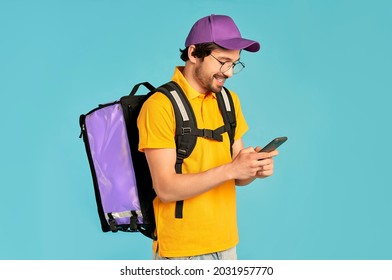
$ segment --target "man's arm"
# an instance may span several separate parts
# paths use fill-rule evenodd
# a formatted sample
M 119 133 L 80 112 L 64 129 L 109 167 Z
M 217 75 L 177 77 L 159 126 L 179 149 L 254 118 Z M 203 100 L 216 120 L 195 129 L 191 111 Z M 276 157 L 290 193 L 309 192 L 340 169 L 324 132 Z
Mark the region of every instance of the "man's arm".
M 249 183 L 258 177 L 266 177 L 271 171 L 271 161 L 276 152 L 266 153 L 258 153 L 251 147 L 243 149 L 243 144 L 241 139 L 235 141 L 233 148 L 234 159 L 231 163 L 225 164 L 200 173 L 190 174 L 177 174 L 175 171 L 176 153 L 176 149 L 146 149 L 144 150 L 150 169 L 154 187 L 158 197 L 165 202 L 177 201 L 187 199 L 203 193 L 229 180 L 234 180 L 242 185 L 245 183 Z

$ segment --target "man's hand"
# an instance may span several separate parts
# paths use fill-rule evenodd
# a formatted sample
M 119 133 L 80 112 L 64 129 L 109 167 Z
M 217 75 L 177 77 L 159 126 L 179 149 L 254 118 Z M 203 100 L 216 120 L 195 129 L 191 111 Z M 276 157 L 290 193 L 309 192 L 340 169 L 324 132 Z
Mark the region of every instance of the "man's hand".
M 274 168 L 274 164 L 273 157 L 277 156 L 278 152 L 277 150 L 270 152 L 263 152 L 259 153 L 262 147 L 251 148 L 253 147 L 249 147 L 243 149 L 238 152 L 232 163 L 234 172 L 234 176 L 236 180 L 236 184 L 242 186 L 248 184 L 257 178 L 265 178 L 273 175 Z
M 261 147 L 256 147 L 255 151 L 261 155 L 262 157 L 262 159 L 260 161 L 262 165 L 261 166 L 261 170 L 257 171 L 255 178 L 265 178 L 273 175 L 274 167 L 274 162 L 273 157 L 277 156 L 279 154 L 278 150 L 274 150 L 274 151 L 268 153 L 264 152 L 259 153 L 259 152 L 261 149 Z

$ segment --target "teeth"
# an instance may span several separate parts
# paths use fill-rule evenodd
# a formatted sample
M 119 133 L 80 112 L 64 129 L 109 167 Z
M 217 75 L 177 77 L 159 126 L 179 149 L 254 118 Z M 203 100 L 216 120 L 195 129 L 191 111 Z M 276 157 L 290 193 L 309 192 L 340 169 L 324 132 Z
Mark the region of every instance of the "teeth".
M 225 78 L 225 77 L 218 76 L 214 76 L 215 79 L 220 83 L 224 83 L 226 79 Z

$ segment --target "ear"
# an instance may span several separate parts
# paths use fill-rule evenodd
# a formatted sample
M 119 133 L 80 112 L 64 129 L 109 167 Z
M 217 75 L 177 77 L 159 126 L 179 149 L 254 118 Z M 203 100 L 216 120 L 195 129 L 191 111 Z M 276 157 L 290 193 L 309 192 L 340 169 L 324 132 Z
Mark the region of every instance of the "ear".
M 188 48 L 188 57 L 190 62 L 195 63 L 196 63 L 196 62 L 198 58 L 192 55 L 192 54 L 194 51 L 196 47 L 194 46 L 196 45 L 190 45 Z

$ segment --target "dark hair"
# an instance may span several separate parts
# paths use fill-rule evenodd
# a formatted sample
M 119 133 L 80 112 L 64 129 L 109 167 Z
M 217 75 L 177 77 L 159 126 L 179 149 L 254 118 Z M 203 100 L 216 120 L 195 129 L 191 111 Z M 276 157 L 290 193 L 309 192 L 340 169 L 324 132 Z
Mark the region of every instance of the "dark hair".
M 214 43 L 200 43 L 202 44 L 197 44 L 196 43 L 195 48 L 191 55 L 198 58 L 205 59 L 203 58 L 209 56 L 214 49 L 221 48 L 221 47 Z M 182 50 L 180 48 L 181 55 L 181 59 L 186 62 L 188 59 L 189 61 L 188 51 L 189 47 L 186 47 L 186 48 Z

